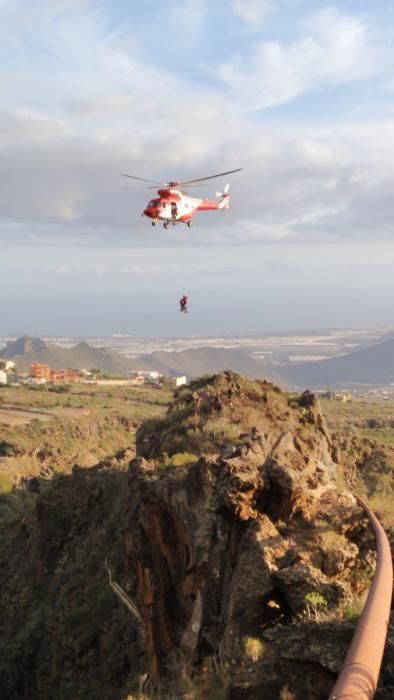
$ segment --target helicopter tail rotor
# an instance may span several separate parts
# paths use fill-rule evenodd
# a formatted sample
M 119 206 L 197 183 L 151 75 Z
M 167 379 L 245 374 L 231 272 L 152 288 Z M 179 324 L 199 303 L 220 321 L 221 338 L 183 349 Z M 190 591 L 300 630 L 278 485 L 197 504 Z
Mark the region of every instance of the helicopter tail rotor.
M 216 196 L 221 198 L 221 200 L 218 204 L 218 209 L 225 209 L 229 208 L 230 199 L 231 195 L 229 193 L 229 184 L 226 184 L 223 193 L 216 192 Z
M 216 197 L 224 197 L 228 195 L 229 188 L 229 184 L 226 184 L 223 192 L 216 192 Z

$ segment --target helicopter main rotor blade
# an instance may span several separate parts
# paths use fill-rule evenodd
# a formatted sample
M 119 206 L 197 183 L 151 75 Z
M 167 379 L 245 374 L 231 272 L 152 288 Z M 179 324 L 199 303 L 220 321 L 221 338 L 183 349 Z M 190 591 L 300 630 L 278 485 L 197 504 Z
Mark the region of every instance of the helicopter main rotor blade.
M 239 168 L 237 169 L 217 174 L 192 180 L 179 182 L 178 185 L 187 185 L 212 179 L 220 177 L 241 171 L 244 168 Z
M 179 189 L 179 185 L 183 184 L 182 183 L 178 183 L 175 185 L 167 185 L 169 184 L 162 185 L 162 189 Z M 191 184 L 190 186 L 191 188 L 200 187 L 204 188 L 210 186 L 206 184 Z M 156 187 L 154 186 L 148 186 L 147 189 L 156 189 Z
M 122 173 L 121 176 L 127 177 L 136 180 L 151 183 L 158 186 L 160 186 L 164 183 L 161 183 L 147 179 L 140 177 L 132 175 Z

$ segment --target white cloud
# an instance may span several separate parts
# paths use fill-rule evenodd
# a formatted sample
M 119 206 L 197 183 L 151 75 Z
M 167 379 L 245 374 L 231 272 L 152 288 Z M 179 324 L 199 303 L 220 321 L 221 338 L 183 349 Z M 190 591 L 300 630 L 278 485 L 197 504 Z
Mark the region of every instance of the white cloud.
M 271 0 L 232 0 L 232 8 L 235 14 L 239 17 L 246 23 L 249 25 L 260 25 L 262 21 L 273 9 L 273 4 Z
M 312 89 L 368 78 L 381 69 L 378 59 L 378 50 L 369 37 L 366 26 L 356 17 L 342 14 L 333 7 L 317 13 L 304 24 L 304 34 L 301 38 L 286 45 L 276 41 L 261 41 L 257 43 L 248 59 L 243 56 L 238 56 L 217 68 L 216 75 L 228 86 L 230 93 L 247 110 L 260 110 L 284 103 Z
M 45 58 L 17 75 L 9 66 L 0 73 L 3 103 L 9 108 L 0 112 L 0 237 L 4 245 L 27 240 L 55 244 L 90 242 L 92 246 L 157 246 L 158 237 L 169 246 L 211 246 L 219 244 L 298 240 L 316 241 L 374 236 L 387 237 L 393 233 L 390 193 L 393 189 L 394 151 L 394 127 L 390 121 L 315 127 L 311 123 L 275 126 L 252 119 L 238 107 L 242 105 L 251 109 L 285 101 L 291 96 L 332 82 L 365 77 L 376 68 L 375 51 L 363 22 L 332 9 L 317 14 L 304 24 L 305 36 L 288 44 L 258 42 L 248 62 L 246 55 L 230 65 L 234 81 L 228 94 L 197 84 L 158 65 L 152 65 L 135 46 L 135 38 L 123 29 L 121 38 L 108 27 L 103 14 L 93 12 L 89 0 L 62 0 L 58 15 L 49 1 L 34 0 L 28 8 L 47 8 L 46 19 L 36 37 Z M 211 213 L 197 215 L 195 229 L 153 230 L 140 214 L 151 192 L 138 183 L 125 193 L 119 172 L 129 172 L 149 178 L 177 179 L 185 175 L 197 177 L 242 166 L 246 170 L 231 179 L 232 209 L 221 217 Z M 211 196 L 215 190 L 215 186 L 190 192 L 196 196 Z M 25 17 L 20 36 L 25 37 L 28 25 Z M 203 13 L 205 1 L 192 4 Z M 52 56 L 57 70 L 53 72 L 48 56 Z M 4 6 L 0 1 L 0 27 Z
M 112 277 L 116 278 L 152 275 L 156 275 L 162 272 L 165 274 L 172 271 L 165 267 L 164 269 L 156 265 L 143 264 L 137 265 L 130 265 L 124 264 L 120 265 L 96 264 L 94 259 L 102 257 L 89 251 L 89 259 L 83 254 L 82 259 L 78 264 L 62 265 L 53 268 L 49 266 L 45 269 L 45 273 L 60 275 L 64 277 L 84 277 L 88 276 L 99 277 Z M 122 253 L 117 256 L 121 257 Z
M 228 139 L 214 120 L 211 134 L 207 126 L 204 133 L 182 144 L 183 129 L 168 142 L 157 139 L 155 143 L 137 139 L 128 144 L 126 132 L 115 132 L 108 141 L 101 142 L 96 138 L 83 138 L 63 124 L 39 119 L 36 115 L 25 114 L 9 124 L 9 115 L 2 121 L 0 113 L 0 129 L 13 137 L 0 147 L 0 171 L 0 236 L 4 245 L 29 240 L 42 244 L 91 243 L 92 247 L 105 245 L 112 248 L 120 245 L 156 247 L 159 240 L 169 246 L 211 246 L 218 244 L 247 246 L 251 242 L 309 241 L 386 238 L 393 236 L 392 203 L 394 160 L 394 125 L 388 122 L 318 128 L 307 125 L 277 130 L 266 126 L 263 138 L 260 127 L 250 124 L 246 132 L 234 130 Z M 125 192 L 119 173 L 127 169 L 143 176 L 176 176 L 185 169 L 185 158 L 189 160 L 187 173 L 199 176 L 242 165 L 245 171 L 230 178 L 233 197 L 230 211 L 221 216 L 214 212 L 197 214 L 194 228 L 187 232 L 180 226 L 165 232 L 161 228 L 153 229 L 140 214 L 151 192 L 137 183 Z M 189 191 L 195 196 L 211 196 L 216 188 L 208 184 L 207 190 Z
M 201 31 L 206 20 L 209 8 L 209 4 L 208 0 L 182 0 L 182 3 L 177 0 L 170 0 L 170 4 L 167 8 L 169 11 L 169 20 L 171 28 L 178 40 L 187 45 L 193 44 L 199 40 Z
M 69 225 L 70 235 L 86 235 L 86 226 L 100 232 L 99 236 L 107 236 L 110 229 L 123 230 L 139 222 L 140 213 L 150 193 L 138 185 L 126 195 L 119 172 L 130 171 L 149 178 L 177 179 L 184 172 L 192 176 L 197 172 L 191 169 L 205 166 L 209 155 L 215 155 L 223 140 L 223 129 L 231 139 L 233 114 L 227 107 L 227 100 L 214 92 L 189 83 L 159 66 L 148 65 L 134 47 L 133 36 L 128 43 L 107 27 L 104 14 L 93 11 L 93 4 L 87 0 L 63 0 L 53 9 L 50 2 L 34 0 L 20 25 L 10 4 L 0 6 L 0 28 L 7 19 L 9 34 L 3 37 L 6 45 L 11 36 L 22 46 L 30 41 L 29 36 L 41 9 L 43 22 L 36 25 L 35 40 L 41 45 L 32 65 L 26 58 L 23 73 L 10 66 L 0 71 L 3 104 L 7 105 L 7 111 L 0 111 L 1 145 L 0 172 L 3 185 L 0 192 L 0 218 L 3 222 L 3 235 L 8 239 L 10 223 L 30 224 L 30 235 L 41 234 L 45 226 Z

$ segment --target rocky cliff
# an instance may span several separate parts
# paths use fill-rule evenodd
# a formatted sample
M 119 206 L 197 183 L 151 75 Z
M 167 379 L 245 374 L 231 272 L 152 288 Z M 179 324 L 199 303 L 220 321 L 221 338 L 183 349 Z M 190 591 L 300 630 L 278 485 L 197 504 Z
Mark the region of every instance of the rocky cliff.
M 128 700 L 136 698 L 227 700 L 322 700 L 327 698 L 350 641 L 355 622 L 374 570 L 374 538 L 352 495 L 336 487 L 340 465 L 317 400 L 312 394 L 288 395 L 266 381 L 253 382 L 229 372 L 195 381 L 178 390 L 164 418 L 146 421 L 138 430 L 136 455 L 125 472 L 117 472 L 108 462 L 52 480 L 37 494 L 14 493 L 0 498 L 0 512 L 3 535 L 0 545 L 2 620 L 0 627 L 0 693 L 11 700 L 38 699 Z M 391 685 L 390 656 L 386 659 L 384 683 Z M 104 560 L 111 570 L 111 588 Z
M 289 397 L 267 382 L 249 382 L 229 372 L 192 383 L 178 392 L 165 420 L 143 425 L 138 436 L 138 457 L 131 463 L 129 481 L 129 513 L 124 539 L 130 577 L 137 575 L 133 594 L 142 618 L 141 633 L 149 665 L 148 690 L 164 697 L 175 697 L 183 690 L 187 697 L 205 697 L 204 692 L 217 685 L 227 699 L 280 698 L 327 698 L 351 637 L 352 625 L 346 621 L 354 596 L 359 597 L 367 588 L 373 567 L 373 538 L 351 494 L 337 492 L 336 475 L 339 466 L 334 460 L 330 438 L 316 398 L 310 393 Z

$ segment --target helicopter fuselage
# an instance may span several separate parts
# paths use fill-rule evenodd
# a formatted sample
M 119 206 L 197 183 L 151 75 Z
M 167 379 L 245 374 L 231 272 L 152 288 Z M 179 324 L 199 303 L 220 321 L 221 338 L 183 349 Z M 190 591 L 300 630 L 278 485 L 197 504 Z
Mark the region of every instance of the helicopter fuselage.
M 218 201 L 206 199 L 193 198 L 180 190 L 172 188 L 166 188 L 158 190 L 159 197 L 152 199 L 143 211 L 143 215 L 151 219 L 153 225 L 158 221 L 162 221 L 166 224 L 184 223 L 190 226 L 192 217 L 199 211 L 203 211 L 223 209 L 229 206 L 230 195 L 227 194 L 221 195 Z

